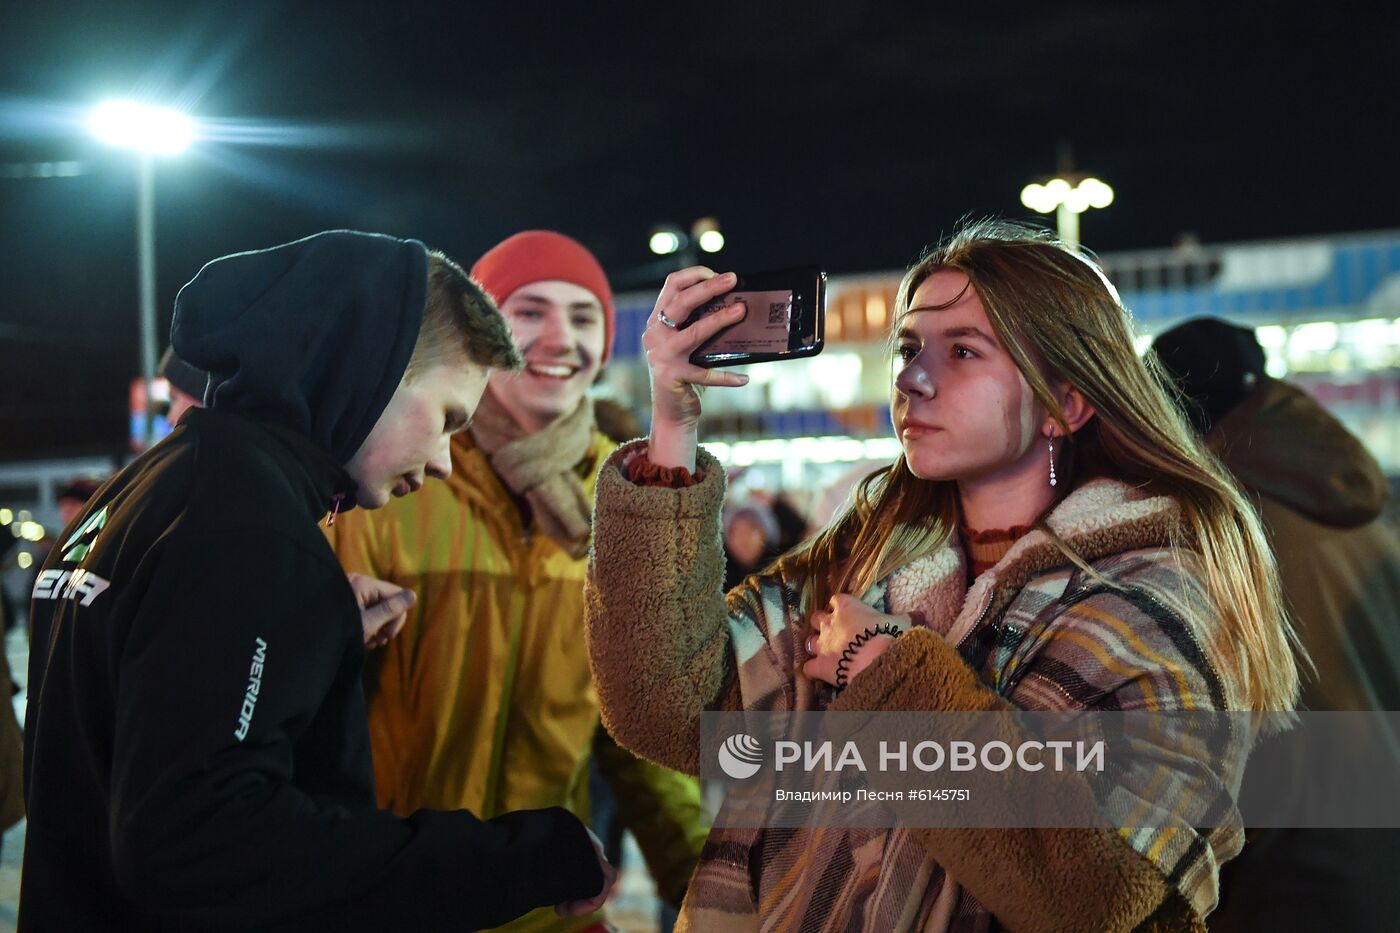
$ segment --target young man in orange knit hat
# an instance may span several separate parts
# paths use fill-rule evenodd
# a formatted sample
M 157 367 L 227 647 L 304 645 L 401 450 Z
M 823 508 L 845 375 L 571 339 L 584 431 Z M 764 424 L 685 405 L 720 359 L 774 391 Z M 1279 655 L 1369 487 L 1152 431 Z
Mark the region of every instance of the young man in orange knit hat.
M 344 568 L 392 581 L 416 592 L 419 598 L 398 638 L 369 660 L 370 724 L 380 805 L 404 814 L 422 807 L 461 807 L 485 817 L 515 809 L 563 805 L 587 820 L 590 760 L 595 756 L 618 801 L 620 816 L 637 837 L 663 899 L 678 903 L 703 845 L 706 827 L 695 780 L 641 761 L 616 747 L 603 731 L 583 637 L 583 591 L 597 469 L 616 446 L 598 429 L 588 391 L 608 358 L 615 328 L 612 292 L 599 262 L 580 243 L 553 231 L 529 231 L 510 237 L 482 256 L 471 274 L 498 303 L 525 360 L 523 371 L 492 376 L 469 431 L 453 438 L 451 477 L 373 514 L 352 513 L 329 530 Z M 539 910 L 512 924 L 511 930 L 574 931 L 600 924 L 600 917 L 565 918 Z

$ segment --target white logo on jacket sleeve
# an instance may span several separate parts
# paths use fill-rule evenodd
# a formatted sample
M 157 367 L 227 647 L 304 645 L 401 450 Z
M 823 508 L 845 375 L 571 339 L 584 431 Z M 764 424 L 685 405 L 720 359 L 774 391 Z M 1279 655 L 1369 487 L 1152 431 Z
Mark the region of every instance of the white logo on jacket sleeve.
M 105 526 L 108 518 L 108 506 L 104 506 L 88 518 L 63 545 L 65 551 L 62 561 L 73 563 L 82 561 L 96 541 L 98 536 Z
M 54 568 L 41 571 L 37 577 L 31 595 L 34 600 L 55 600 L 77 598 L 81 606 L 87 607 L 103 592 L 110 587 L 110 582 L 103 578 L 83 569 L 67 570 Z
M 267 642 L 260 637 L 255 640 L 255 649 L 250 667 L 249 680 L 240 712 L 238 726 L 234 731 L 234 735 L 240 742 L 245 739 L 250 728 L 263 677 L 267 646 Z

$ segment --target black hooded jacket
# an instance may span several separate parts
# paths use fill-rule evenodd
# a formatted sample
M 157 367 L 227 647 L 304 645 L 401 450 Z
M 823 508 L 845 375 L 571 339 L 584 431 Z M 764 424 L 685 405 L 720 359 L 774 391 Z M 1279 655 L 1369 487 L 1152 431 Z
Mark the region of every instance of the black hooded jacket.
M 419 242 L 335 231 L 259 252 L 226 257 L 207 265 L 178 297 L 172 338 L 179 356 L 209 373 L 208 410 L 193 410 L 173 433 L 106 483 L 60 539 L 40 572 L 34 594 L 25 780 L 29 818 L 22 884 L 20 930 L 396 930 L 468 929 L 496 925 L 534 908 L 594 896 L 603 876 L 583 824 L 562 809 L 535 811 L 480 821 L 467 812 L 422 811 L 404 820 L 376 808 L 360 674 L 364 656 L 358 603 L 316 522 L 354 487 L 343 466 L 364 441 L 401 379 L 419 329 L 426 291 L 426 252 Z

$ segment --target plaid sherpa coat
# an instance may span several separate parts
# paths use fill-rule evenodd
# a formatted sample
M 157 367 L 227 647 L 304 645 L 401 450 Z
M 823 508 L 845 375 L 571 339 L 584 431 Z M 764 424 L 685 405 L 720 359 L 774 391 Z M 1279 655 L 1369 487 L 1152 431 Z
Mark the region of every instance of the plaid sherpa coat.
M 921 613 L 927 626 L 908 631 L 838 695 L 801 675 L 808 627 L 798 604 L 799 581 L 754 577 L 724 598 L 719 520 L 724 494 L 723 468 L 702 449 L 697 462 L 704 480 L 682 490 L 638 485 L 626 478 L 622 467 L 645 447 L 636 441 L 615 453 L 600 474 L 587 593 L 587 636 L 605 722 L 620 743 L 668 767 L 697 774 L 700 712 L 707 710 L 993 710 L 1014 707 L 1042 711 L 1240 709 L 1241 697 L 1203 651 L 1212 619 L 1189 552 L 1173 551 L 1166 542 L 1180 515 L 1176 503 L 1107 479 L 1087 482 L 1055 507 L 1047 523 L 1116 590 L 1074 568 L 1042 531 L 1031 531 L 969 588 L 962 548 L 949 546 L 897 571 L 861 598 L 889 614 Z M 1244 839 L 1235 813 L 1223 829 L 1197 831 L 1187 824 L 1155 830 L 1041 829 L 714 829 L 689 888 L 681 920 L 687 929 L 1037 931 L 1204 930 L 1203 918 L 1216 904 L 1219 865 L 1239 852 Z M 1220 787 L 1238 790 L 1238 774 L 1219 774 Z

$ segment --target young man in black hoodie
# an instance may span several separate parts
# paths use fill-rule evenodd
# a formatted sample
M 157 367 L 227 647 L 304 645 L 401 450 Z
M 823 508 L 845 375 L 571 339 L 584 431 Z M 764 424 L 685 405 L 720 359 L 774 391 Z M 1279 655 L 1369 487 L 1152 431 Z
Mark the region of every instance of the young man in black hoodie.
M 491 927 L 544 904 L 578 915 L 597 909 L 615 877 L 582 823 L 562 809 L 512 813 L 484 822 L 463 811 L 419 811 L 405 820 L 375 809 L 361 678 L 363 625 L 402 614 L 411 598 L 392 595 L 365 609 L 315 523 L 355 505 L 374 508 L 450 470 L 448 437 L 468 424 L 491 368 L 517 368 L 521 361 L 502 319 L 460 268 L 414 241 L 337 230 L 263 251 L 226 256 L 207 265 L 178 295 L 171 340 L 179 357 L 210 374 L 206 410 L 192 410 L 175 431 L 103 486 L 54 548 L 35 584 L 25 759 L 29 820 L 19 919 L 20 930 L 431 930 Z

